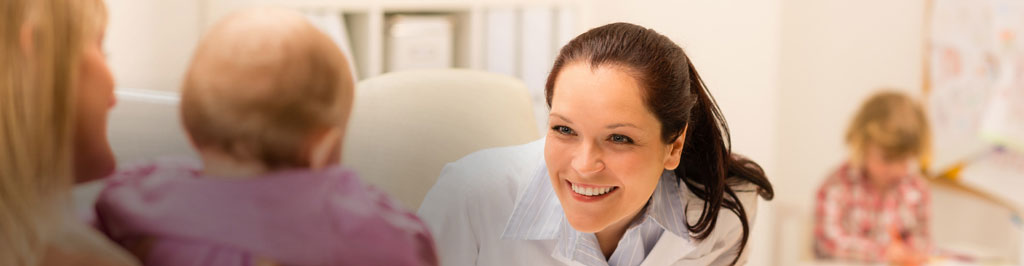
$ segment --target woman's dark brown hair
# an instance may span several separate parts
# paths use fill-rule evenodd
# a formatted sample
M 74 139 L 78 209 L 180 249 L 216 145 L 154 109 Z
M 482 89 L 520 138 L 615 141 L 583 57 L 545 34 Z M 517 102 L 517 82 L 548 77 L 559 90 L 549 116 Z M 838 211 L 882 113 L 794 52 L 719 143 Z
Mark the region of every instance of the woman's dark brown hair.
M 589 30 L 575 38 L 562 48 L 554 64 L 546 83 L 546 99 L 550 108 L 556 78 L 564 66 L 575 63 L 587 63 L 592 68 L 603 66 L 622 67 L 642 84 L 647 108 L 660 120 L 663 143 L 672 143 L 685 132 L 686 136 L 680 164 L 675 173 L 695 195 L 705 201 L 701 215 L 695 224 L 688 224 L 689 231 L 698 239 L 706 239 L 714 229 L 721 208 L 729 209 L 739 217 L 743 230 L 741 245 L 733 264 L 738 260 L 749 237 L 749 222 L 743 205 L 732 187 L 745 182 L 756 185 L 759 194 L 770 201 L 774 195 L 772 186 L 761 167 L 753 161 L 732 154 L 730 136 L 727 124 L 716 103 L 687 56 L 682 49 L 668 38 L 650 29 L 627 23 L 614 23 Z

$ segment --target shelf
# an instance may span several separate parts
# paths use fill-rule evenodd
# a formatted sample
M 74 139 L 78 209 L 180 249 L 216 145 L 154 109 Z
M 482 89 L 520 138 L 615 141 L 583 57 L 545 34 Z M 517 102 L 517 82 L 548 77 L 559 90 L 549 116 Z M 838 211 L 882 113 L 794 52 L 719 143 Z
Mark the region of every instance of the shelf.
M 308 0 L 291 1 L 277 0 L 212 0 L 205 3 L 204 29 L 227 14 L 247 7 L 271 5 L 295 9 L 307 13 L 339 13 L 347 32 L 349 45 L 357 79 L 362 80 L 387 72 L 389 20 L 397 16 L 414 15 L 430 15 L 449 16 L 452 21 L 452 50 L 451 67 L 487 70 L 487 16 L 491 10 L 516 11 L 515 22 L 519 28 L 526 22 L 521 20 L 524 13 L 539 9 L 550 9 L 552 26 L 551 35 L 560 34 L 551 38 L 551 42 L 540 47 L 550 47 L 549 58 L 540 58 L 526 61 L 534 63 L 552 61 L 557 50 L 568 37 L 563 35 L 573 35 L 578 34 L 579 16 L 559 17 L 563 14 L 577 12 L 578 0 L 546 0 L 524 1 L 499 0 L 467 1 L 349 1 Z M 522 69 L 531 69 L 519 65 L 523 59 L 516 59 L 513 73 L 505 73 L 528 81 L 538 74 Z M 504 45 L 501 49 L 508 49 L 508 54 L 519 56 L 524 43 L 521 39 L 515 39 L 511 45 Z M 517 28 L 513 34 L 515 38 L 520 38 L 525 30 Z M 524 78 L 521 72 L 529 72 Z M 548 65 L 540 67 L 546 70 Z

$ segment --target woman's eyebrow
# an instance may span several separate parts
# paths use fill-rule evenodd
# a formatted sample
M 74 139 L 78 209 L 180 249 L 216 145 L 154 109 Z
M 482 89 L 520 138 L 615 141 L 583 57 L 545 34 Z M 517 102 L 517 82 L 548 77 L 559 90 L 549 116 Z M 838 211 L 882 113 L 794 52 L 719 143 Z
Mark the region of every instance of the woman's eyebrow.
M 607 126 L 606 128 L 611 129 L 617 128 L 620 127 L 631 127 L 639 129 L 640 128 L 635 125 L 630 123 L 615 123 L 617 124 L 612 124 Z
M 550 116 L 553 116 L 565 121 L 566 122 L 572 124 L 573 122 L 564 116 L 560 115 L 561 114 L 553 113 L 554 112 L 550 113 Z

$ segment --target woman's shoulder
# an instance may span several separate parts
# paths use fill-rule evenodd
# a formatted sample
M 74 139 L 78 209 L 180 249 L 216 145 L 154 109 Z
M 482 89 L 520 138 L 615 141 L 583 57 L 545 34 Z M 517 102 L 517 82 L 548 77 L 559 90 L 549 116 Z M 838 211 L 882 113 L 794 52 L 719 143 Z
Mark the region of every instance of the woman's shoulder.
M 542 165 L 544 141 L 542 139 L 527 144 L 481 150 L 473 153 L 445 166 L 434 186 L 430 189 L 418 211 L 419 216 L 429 225 L 441 243 L 485 241 L 480 239 L 469 240 L 474 233 L 478 237 L 501 235 L 500 231 L 512 210 L 516 197 Z M 444 246 L 440 246 L 443 252 Z
M 729 187 L 730 187 L 743 207 L 748 220 L 748 224 L 752 226 L 756 217 L 758 205 L 759 189 L 757 185 L 753 183 L 736 179 L 730 179 Z M 742 224 L 740 220 L 739 215 L 723 207 L 718 213 L 717 223 L 712 236 L 719 235 L 727 235 L 734 234 L 742 229 Z M 691 224 L 696 224 L 700 217 L 704 207 L 705 201 L 698 196 L 685 185 L 681 185 L 682 189 L 688 190 L 685 194 L 687 221 Z
M 723 207 L 719 211 L 716 219 L 715 226 L 708 237 L 697 241 L 697 249 L 691 255 L 697 257 L 715 257 L 714 262 L 731 262 L 739 250 L 743 232 L 743 226 L 739 216 L 732 211 Z M 740 180 L 729 185 L 744 208 L 749 228 L 753 228 L 757 212 L 759 195 L 758 188 L 755 184 Z M 686 218 L 689 224 L 696 224 L 702 213 L 705 201 L 691 191 L 687 191 L 684 197 L 686 201 Z M 743 251 L 744 257 L 750 251 Z M 688 189 L 685 185 L 681 185 L 684 189 Z M 745 259 L 741 258 L 741 262 Z
M 541 166 L 543 162 L 543 156 L 544 138 L 526 144 L 486 149 L 475 152 L 445 166 L 433 190 L 444 189 L 469 195 L 480 194 L 475 192 L 504 191 L 510 189 L 517 191 L 524 186 Z

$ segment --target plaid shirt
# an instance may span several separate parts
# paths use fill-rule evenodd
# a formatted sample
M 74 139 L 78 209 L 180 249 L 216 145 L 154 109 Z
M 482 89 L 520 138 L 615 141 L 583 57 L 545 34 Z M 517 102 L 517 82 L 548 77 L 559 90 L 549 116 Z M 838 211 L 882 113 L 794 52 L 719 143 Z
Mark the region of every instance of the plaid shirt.
M 926 181 L 916 174 L 902 179 L 890 191 L 880 191 L 874 187 L 862 172 L 846 163 L 830 176 L 819 189 L 816 200 L 814 240 L 815 252 L 818 258 L 868 262 L 880 262 L 886 259 L 887 248 L 895 236 L 901 238 L 910 248 L 919 252 L 926 252 L 930 249 L 929 222 L 930 195 Z

